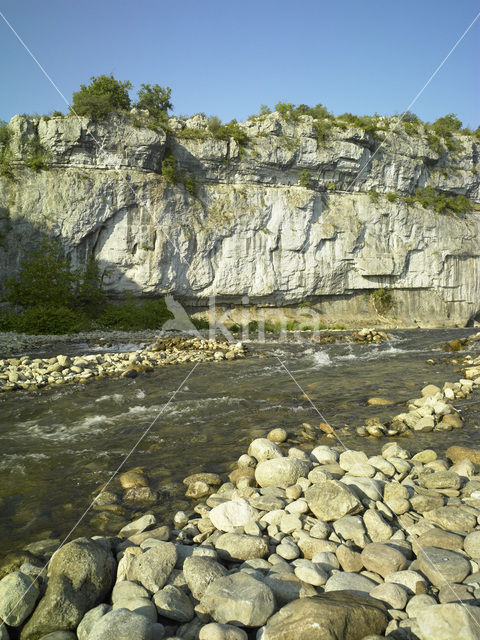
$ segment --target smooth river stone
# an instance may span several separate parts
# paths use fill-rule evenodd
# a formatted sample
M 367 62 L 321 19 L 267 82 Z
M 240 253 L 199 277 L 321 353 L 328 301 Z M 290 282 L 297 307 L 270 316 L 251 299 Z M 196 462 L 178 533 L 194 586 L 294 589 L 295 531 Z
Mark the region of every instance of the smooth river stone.
M 306 477 L 310 470 L 311 465 L 305 461 L 293 458 L 274 458 L 276 459 L 264 460 L 258 464 L 255 471 L 255 479 L 260 487 L 277 486 L 287 486 L 295 484 L 300 477 Z
M 368 570 L 376 573 L 384 577 L 388 574 L 396 571 L 400 571 L 406 569 L 408 564 L 407 559 L 400 551 L 388 545 L 377 543 L 372 543 L 366 545 L 361 554 L 364 567 Z
M 245 561 L 254 558 L 265 558 L 269 553 L 268 545 L 265 539 L 260 537 L 243 534 L 229 533 L 225 533 L 218 538 L 215 543 L 215 547 L 219 553 L 220 557 L 226 560 L 241 561 Z
M 19 571 L 15 571 L 5 576 L 0 582 L 0 626 L 2 621 L 11 626 L 17 627 L 24 622 L 34 609 L 37 600 L 40 594 L 36 584 L 34 584 L 33 578 Z
M 356 640 L 372 634 L 382 634 L 386 628 L 388 621 L 387 608 L 379 601 L 372 598 L 341 592 L 334 592 L 300 599 L 290 602 L 268 620 L 262 640 L 290 640 L 294 639 L 311 640 Z
M 308 488 L 305 492 L 305 497 L 310 509 L 319 520 L 326 521 L 335 521 L 348 514 L 358 512 L 362 507 L 361 503 L 358 499 L 346 486 L 339 482 L 334 480 L 328 480 L 320 485 L 314 485 Z
M 462 555 L 455 552 L 434 547 L 425 546 L 421 548 L 418 554 L 419 565 L 421 570 L 435 586 L 440 587 L 444 586 L 446 582 L 461 583 L 471 572 L 471 566 L 469 560 Z
M 219 578 L 228 574 L 227 569 L 213 558 L 198 556 L 193 556 L 185 559 L 183 571 L 186 582 L 191 592 L 195 599 L 201 600 L 209 584 Z
M 258 627 L 263 625 L 273 613 L 275 609 L 275 598 L 270 587 L 244 572 L 239 572 L 216 580 L 208 586 L 201 601 L 202 608 L 210 614 L 215 621 L 223 624 L 234 623 L 240 626 Z
M 325 592 L 336 591 L 347 591 L 352 593 L 367 596 L 378 584 L 361 574 L 345 572 L 338 572 L 330 577 L 326 583 L 324 588 Z
M 422 473 L 419 477 L 419 484 L 428 489 L 442 489 L 449 488 L 458 490 L 461 485 L 461 480 L 459 475 L 450 471 L 438 471 L 431 473 Z
M 266 438 L 257 438 L 251 442 L 248 451 L 248 455 L 254 458 L 259 462 L 271 459 L 283 457 L 283 453 L 280 447 L 274 442 Z
M 159 541 L 157 544 L 142 554 L 135 557 L 128 571 L 128 579 L 132 581 L 137 581 L 141 584 L 148 590 L 153 593 L 161 589 L 166 583 L 177 561 L 177 551 L 173 543 Z
M 480 607 L 464 604 L 450 603 L 446 604 L 433 605 L 417 612 L 416 620 L 421 634 L 421 640 L 478 640 L 480 637 Z
M 423 516 L 446 530 L 459 531 L 464 531 L 468 532 L 473 531 L 477 523 L 477 519 L 474 515 L 460 507 L 452 506 L 446 506 L 424 512 Z
M 462 549 L 464 542 L 464 537 L 452 532 L 436 528 L 431 528 L 431 529 L 422 534 L 413 543 L 419 547 L 430 546 L 453 551 L 460 549 Z
M 228 501 L 213 508 L 208 515 L 215 528 L 224 532 L 233 532 L 236 527 L 243 527 L 251 520 L 257 520 L 258 511 L 252 507 L 245 499 L 238 499 L 234 501 Z

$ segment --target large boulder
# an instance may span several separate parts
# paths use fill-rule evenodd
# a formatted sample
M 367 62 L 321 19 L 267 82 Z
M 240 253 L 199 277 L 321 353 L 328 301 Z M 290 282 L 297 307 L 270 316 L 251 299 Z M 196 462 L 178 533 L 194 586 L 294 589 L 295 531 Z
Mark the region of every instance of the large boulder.
M 244 527 L 249 521 L 258 519 L 258 511 L 249 505 L 246 500 L 239 498 L 235 500 L 228 501 L 218 505 L 211 510 L 208 515 L 215 528 L 224 532 L 234 532 L 236 527 Z
M 296 484 L 298 478 L 307 476 L 310 470 L 311 466 L 308 462 L 294 458 L 276 458 L 262 461 L 257 466 L 255 472 L 255 479 L 260 487 L 277 486 L 288 486 Z
M 210 614 L 215 621 L 223 624 L 234 623 L 240 626 L 257 627 L 264 625 L 275 609 L 275 600 L 272 590 L 265 584 L 243 572 L 239 572 L 232 575 L 219 578 L 209 585 L 201 601 L 202 608 Z
M 87 611 L 104 601 L 111 590 L 115 581 L 116 563 L 111 551 L 103 544 L 87 538 L 79 538 L 60 548 L 52 557 L 49 568 L 49 579 L 45 594 L 21 633 L 21 640 L 36 640 L 51 632 L 59 630 L 75 630 Z
M 447 604 L 440 604 L 431 606 L 417 612 L 416 620 L 420 631 L 420 640 L 478 640 L 480 637 L 480 607 L 456 603 L 449 603 Z
M 310 509 L 319 520 L 326 521 L 332 521 L 337 520 L 348 514 L 358 512 L 362 507 L 361 503 L 355 495 L 342 483 L 334 480 L 328 480 L 320 485 L 313 485 L 306 490 L 305 495 L 306 500 Z
M 0 620 L 11 626 L 16 627 L 23 623 L 31 613 L 39 596 L 39 590 L 34 582 L 33 578 L 19 571 L 16 571 L 5 576 L 0 582 Z
M 153 640 L 153 627 L 152 622 L 142 615 L 123 608 L 119 608 L 111 611 L 102 617 L 93 627 L 88 637 L 88 640 Z
M 215 580 L 228 574 L 227 569 L 213 558 L 198 556 L 193 556 L 185 559 L 183 571 L 186 582 L 192 594 L 197 600 L 201 600 L 209 584 Z
M 269 552 L 269 548 L 266 540 L 262 537 L 244 534 L 228 533 L 224 533 L 215 541 L 215 546 L 221 558 L 230 561 L 245 561 L 254 558 L 263 558 L 267 556 Z
M 387 626 L 388 620 L 387 609 L 381 602 L 369 597 L 340 592 L 334 592 L 306 598 L 302 598 L 289 603 L 268 620 L 262 640 L 356 640 L 372 634 L 382 634 Z
M 177 551 L 173 543 L 160 541 L 142 554 L 135 556 L 129 569 L 127 577 L 131 581 L 137 581 L 153 594 L 161 589 L 166 583 L 177 561 Z
M 446 583 L 461 583 L 471 572 L 471 566 L 469 560 L 462 555 L 453 551 L 438 548 L 430 546 L 425 546 L 420 549 L 418 554 L 419 568 L 435 586 L 442 587 Z

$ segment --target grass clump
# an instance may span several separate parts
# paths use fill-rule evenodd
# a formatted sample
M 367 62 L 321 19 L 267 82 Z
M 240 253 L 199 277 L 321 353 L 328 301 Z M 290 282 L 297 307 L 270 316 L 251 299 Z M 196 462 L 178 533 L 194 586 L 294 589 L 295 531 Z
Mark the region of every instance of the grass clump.
M 222 124 L 221 120 L 216 116 L 210 116 L 208 119 L 208 130 L 213 137 L 220 140 L 225 140 L 227 141 L 232 138 L 241 146 L 245 146 L 248 142 L 249 138 L 246 132 L 242 130 L 235 119 L 226 124 Z
M 43 169 L 46 169 L 48 164 L 48 154 L 40 141 L 37 133 L 32 139 L 28 141 L 25 157 L 25 165 L 35 172 L 38 172 Z
M 461 195 L 447 196 L 443 193 L 439 193 L 433 186 L 428 186 L 422 189 L 417 189 L 414 196 L 406 196 L 404 201 L 408 204 L 418 203 L 424 208 L 432 208 L 438 213 L 452 213 L 456 215 L 464 214 L 473 210 L 474 206 L 468 197 Z
M 303 169 L 300 173 L 298 182 L 299 186 L 304 187 L 302 188 L 310 189 L 311 187 L 311 175 L 309 170 L 307 169 Z
M 194 178 L 183 169 L 180 169 L 174 156 L 171 151 L 167 151 L 163 161 L 162 162 L 162 167 L 161 172 L 163 177 L 172 185 L 183 184 L 185 189 L 190 195 L 195 196 L 196 194 L 197 184 Z

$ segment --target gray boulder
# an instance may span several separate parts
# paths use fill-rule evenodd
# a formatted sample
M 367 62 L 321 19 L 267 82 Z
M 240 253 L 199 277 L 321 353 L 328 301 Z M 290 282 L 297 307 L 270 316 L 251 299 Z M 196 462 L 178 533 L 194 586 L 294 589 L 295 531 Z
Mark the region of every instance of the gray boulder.
M 297 481 L 299 477 L 307 477 L 312 465 L 308 462 L 294 458 L 275 458 L 268 460 L 264 460 L 257 465 L 255 472 L 255 479 L 260 487 L 277 486 L 287 486 L 294 485 Z
M 15 571 L 7 575 L 0 581 L 0 620 L 11 626 L 15 627 L 21 625 L 31 613 L 39 596 L 39 590 L 31 577 L 19 571 Z
M 351 572 L 338 572 L 330 577 L 324 586 L 325 592 L 338 591 L 350 592 L 356 594 L 364 596 L 368 596 L 374 587 L 378 586 L 375 582 L 363 575 Z
M 444 586 L 445 582 L 460 583 L 471 573 L 471 567 L 468 559 L 458 553 L 443 549 L 439 549 L 435 547 L 426 546 L 421 548 L 418 554 L 419 565 L 420 569 L 435 586 L 440 587 Z
M 174 543 L 157 541 L 157 544 L 141 554 L 135 557 L 128 571 L 127 578 L 131 581 L 137 581 L 153 594 L 161 589 L 166 583 L 177 561 L 177 552 Z
M 110 550 L 103 544 L 87 538 L 79 538 L 60 548 L 52 557 L 49 568 L 49 579 L 45 594 L 21 633 L 21 640 L 35 640 L 51 632 L 59 630 L 72 630 L 76 629 L 86 612 L 105 600 L 112 588 L 115 579 L 116 563 Z
M 155 605 L 149 598 L 141 597 L 136 597 L 134 598 L 128 598 L 116 601 L 112 608 L 113 610 L 126 609 L 143 616 L 153 623 L 157 622 L 157 611 Z
M 88 637 L 88 640 L 153 640 L 153 625 L 147 618 L 143 616 L 125 609 L 117 609 L 111 611 L 104 616 L 95 624 Z
M 228 560 L 239 561 L 245 561 L 254 558 L 262 558 L 268 555 L 269 551 L 268 545 L 265 539 L 260 537 L 243 534 L 229 533 L 225 533 L 216 540 L 215 546 L 221 558 Z
M 184 576 L 188 586 L 192 594 L 197 600 L 201 600 L 209 584 L 218 578 L 226 576 L 228 573 L 227 569 L 213 558 L 198 556 L 193 556 L 185 560 L 183 570 Z
M 183 591 L 173 585 L 168 585 L 154 595 L 153 600 L 159 615 L 174 621 L 182 623 L 188 622 L 194 618 L 194 610 L 193 605 L 190 599 Z
M 224 624 L 233 623 L 240 626 L 257 627 L 264 625 L 275 609 L 275 599 L 272 591 L 269 587 L 253 577 L 243 572 L 239 572 L 232 575 L 223 577 L 216 580 L 209 585 L 201 601 L 202 608 L 209 613 L 215 621 Z
M 111 606 L 107 604 L 103 603 L 87 612 L 80 623 L 77 629 L 77 634 L 78 640 L 87 640 L 91 630 L 98 621 L 102 617 L 111 610 Z
M 455 603 L 434 605 L 417 612 L 417 624 L 419 628 L 421 640 L 478 640 L 480 637 L 480 608 L 475 606 Z
M 380 602 L 372 598 L 356 595 L 349 593 L 336 592 L 318 595 L 314 597 L 298 599 L 286 605 L 268 620 L 262 640 L 290 640 L 294 639 L 303 640 L 356 640 L 372 634 L 382 634 L 387 626 L 388 621 L 387 608 Z
M 308 488 L 305 493 L 305 498 L 310 509 L 318 519 L 326 522 L 337 520 L 348 514 L 358 512 L 362 506 L 360 502 L 357 498 L 346 486 L 339 482 L 334 480 L 328 480 L 320 485 L 314 485 Z

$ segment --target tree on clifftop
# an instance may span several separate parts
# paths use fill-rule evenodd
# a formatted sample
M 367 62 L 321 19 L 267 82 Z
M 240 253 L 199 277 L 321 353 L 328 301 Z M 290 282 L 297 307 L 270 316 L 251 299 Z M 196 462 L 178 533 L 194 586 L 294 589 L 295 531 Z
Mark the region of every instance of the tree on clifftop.
M 109 76 L 103 75 L 97 77 L 93 76 L 89 85 L 82 85 L 79 91 L 73 94 L 71 111 L 77 115 L 88 116 L 94 119 L 99 119 L 104 117 L 113 112 L 121 110 L 129 110 L 131 103 L 128 90 L 132 88 L 130 81 L 117 81 L 111 73 Z
M 157 84 L 141 84 L 141 88 L 138 92 L 138 101 L 134 104 L 137 108 L 147 110 L 151 116 L 157 120 L 162 120 L 167 116 L 167 112 L 173 108 L 171 101 L 171 88 L 167 87 L 162 87 Z

